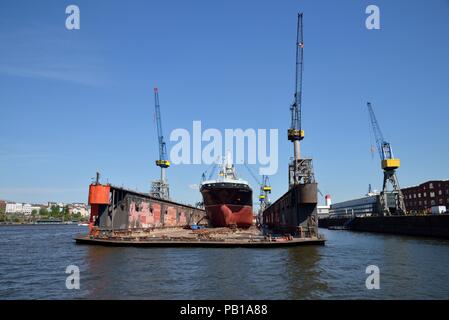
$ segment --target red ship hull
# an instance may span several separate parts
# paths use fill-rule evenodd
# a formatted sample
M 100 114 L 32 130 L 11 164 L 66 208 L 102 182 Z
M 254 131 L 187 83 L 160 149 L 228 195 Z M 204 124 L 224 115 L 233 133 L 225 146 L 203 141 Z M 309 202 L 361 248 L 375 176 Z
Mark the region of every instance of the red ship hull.
M 235 226 L 241 228 L 249 228 L 253 223 L 252 196 L 252 190 L 247 184 L 237 183 L 221 182 L 217 183 L 216 182 L 203 184 L 200 190 L 203 196 L 203 201 L 208 218 L 212 227 L 228 227 Z
M 244 228 L 250 227 L 253 223 L 253 215 L 252 206 L 246 205 L 242 206 L 242 205 L 219 204 L 215 205 L 206 206 L 206 212 L 212 225 L 215 227 L 222 227 L 235 226 L 239 227 Z

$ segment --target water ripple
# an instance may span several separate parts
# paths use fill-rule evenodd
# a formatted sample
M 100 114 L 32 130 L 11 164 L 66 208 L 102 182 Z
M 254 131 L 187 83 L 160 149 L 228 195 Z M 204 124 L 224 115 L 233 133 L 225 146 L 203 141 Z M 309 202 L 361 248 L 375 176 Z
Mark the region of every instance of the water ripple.
M 2 226 L 0 233 L 0 299 L 240 299 L 449 299 L 449 241 L 430 239 L 337 231 L 321 230 L 328 240 L 326 246 L 270 249 L 156 248 L 114 248 L 76 245 L 73 240 L 74 236 L 87 230 L 76 226 Z M 65 289 L 66 267 L 71 264 L 79 266 L 81 275 L 81 287 L 78 291 Z M 366 290 L 366 267 L 372 264 L 379 266 L 381 274 L 381 290 Z

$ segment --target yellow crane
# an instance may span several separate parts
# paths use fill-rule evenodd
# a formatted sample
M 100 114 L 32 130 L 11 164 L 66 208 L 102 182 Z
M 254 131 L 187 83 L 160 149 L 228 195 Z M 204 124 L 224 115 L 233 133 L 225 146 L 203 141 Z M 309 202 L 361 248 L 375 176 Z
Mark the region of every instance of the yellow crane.
M 383 179 L 383 187 L 380 193 L 380 210 L 382 215 L 402 215 L 406 214 L 406 209 L 403 195 L 399 185 L 398 179 L 395 171 L 400 167 L 400 159 L 393 156 L 392 148 L 389 142 L 385 141 L 372 107 L 371 103 L 369 101 L 367 105 L 370 117 L 372 127 L 375 137 L 377 147 L 381 161 L 381 167 L 383 171 L 384 178 Z M 392 184 L 392 190 L 388 192 L 388 183 Z

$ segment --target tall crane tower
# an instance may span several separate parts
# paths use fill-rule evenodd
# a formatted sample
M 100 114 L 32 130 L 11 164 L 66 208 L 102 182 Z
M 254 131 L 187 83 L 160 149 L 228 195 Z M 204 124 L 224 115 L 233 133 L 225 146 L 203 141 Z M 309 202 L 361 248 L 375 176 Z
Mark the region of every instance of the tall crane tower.
M 166 169 L 170 166 L 170 162 L 167 158 L 166 144 L 165 144 L 162 127 L 161 117 L 158 88 L 154 88 L 155 110 L 156 119 L 157 127 L 158 140 L 159 150 L 159 159 L 155 161 L 157 166 L 161 168 L 161 172 L 160 179 L 152 181 L 152 186 L 151 195 L 157 197 L 164 199 L 169 199 L 169 185 L 167 181 L 166 174 Z
M 314 179 L 312 163 L 312 159 L 302 159 L 300 152 L 300 141 L 304 139 L 304 131 L 301 127 L 302 90 L 303 58 L 303 51 L 304 47 L 303 36 L 303 14 L 299 12 L 297 22 L 296 54 L 295 92 L 294 97 L 294 101 L 290 108 L 291 114 L 291 126 L 288 130 L 288 139 L 293 143 L 294 149 L 294 156 L 289 168 L 289 189 L 300 183 L 315 183 Z
M 401 191 L 396 173 L 396 169 L 400 168 L 400 159 L 394 158 L 391 146 L 384 138 L 370 102 L 368 102 L 367 105 L 378 151 L 381 159 L 381 167 L 384 174 L 382 191 L 380 193 L 380 197 L 381 215 L 402 215 L 406 214 L 406 210 L 403 195 Z M 392 191 L 388 191 L 388 183 L 390 183 L 392 187 Z M 394 201 L 388 199 L 393 196 Z

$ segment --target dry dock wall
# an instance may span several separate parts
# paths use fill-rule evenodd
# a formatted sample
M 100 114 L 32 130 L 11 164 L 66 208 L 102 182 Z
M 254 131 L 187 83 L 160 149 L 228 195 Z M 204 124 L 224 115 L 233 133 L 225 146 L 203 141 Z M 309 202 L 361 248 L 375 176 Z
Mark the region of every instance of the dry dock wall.
M 449 238 L 449 215 L 446 214 L 442 215 L 397 216 L 391 216 L 357 217 L 350 221 L 347 226 L 350 230 L 359 231 L 385 233 L 401 235 L 422 236 L 445 238 Z M 320 219 L 319 223 L 321 227 L 327 228 L 333 226 L 341 226 L 350 219 L 346 218 L 334 218 L 330 219 Z
M 427 215 L 425 216 L 399 216 L 377 217 L 356 218 L 349 224 L 351 230 L 396 234 L 418 236 L 427 236 L 449 238 L 449 215 Z
M 206 214 L 204 210 L 190 206 L 149 196 L 149 195 L 111 186 L 109 204 L 98 205 L 98 213 L 95 218 L 95 226 L 102 230 L 122 230 L 167 227 L 183 227 L 187 225 L 196 223 L 207 224 Z
M 344 224 L 350 219 L 346 217 L 344 218 L 325 218 L 319 219 L 319 220 L 318 224 L 320 228 L 324 228 L 335 227 L 335 226 L 339 227 L 344 225 Z
M 318 234 L 317 201 L 317 183 L 311 183 L 309 184 L 302 184 L 295 186 L 289 190 L 275 202 L 266 209 L 263 213 L 263 223 L 276 232 L 297 235 L 301 230 L 306 233 L 305 236 L 312 236 Z

